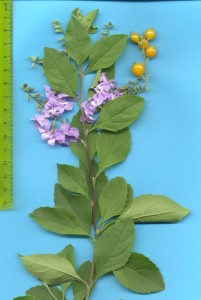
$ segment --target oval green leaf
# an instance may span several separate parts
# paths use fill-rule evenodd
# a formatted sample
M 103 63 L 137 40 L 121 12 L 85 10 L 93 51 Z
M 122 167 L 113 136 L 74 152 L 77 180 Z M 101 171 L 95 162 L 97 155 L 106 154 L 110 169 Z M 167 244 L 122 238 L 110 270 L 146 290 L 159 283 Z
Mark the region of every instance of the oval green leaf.
M 133 218 L 135 223 L 162 223 L 177 222 L 183 219 L 187 215 L 189 214 L 189 210 L 183 207 L 169 198 L 160 195 L 156 195 L 146 194 L 148 195 L 143 195 L 136 198 L 132 201 L 125 212 L 121 215 L 120 219 Z
M 119 97 L 114 100 L 107 103 L 104 106 L 101 110 L 100 115 L 96 124 L 91 130 L 91 131 L 98 128 L 103 129 L 114 132 L 116 132 L 125 128 L 129 126 L 138 119 L 142 111 L 144 106 L 144 99 L 138 96 L 128 95 L 124 95 Z
M 77 193 L 88 196 L 87 189 L 87 185 L 86 178 L 82 170 L 79 168 L 72 166 L 59 164 L 57 165 L 58 173 L 58 178 L 59 182 L 63 187 L 71 192 L 76 193 Z
M 124 207 L 126 203 L 127 199 L 127 184 L 124 178 L 120 177 L 116 177 L 108 182 L 103 188 L 99 198 L 100 211 L 101 213 L 102 219 L 101 223 L 111 218 L 120 214 Z
M 20 256 L 20 258 L 25 268 L 35 277 L 45 283 L 49 285 L 56 285 L 68 280 L 79 280 L 83 281 L 77 273 L 71 263 L 65 258 L 57 254 L 35 254 L 37 255 L 24 256 Z
M 114 275 L 121 284 L 132 291 L 139 293 L 145 294 L 150 293 L 157 292 L 161 291 L 165 289 L 165 285 L 160 271 L 154 263 L 150 261 L 147 257 L 141 254 L 137 253 L 132 253 L 132 254 L 127 262 L 124 267 L 123 267 L 118 270 L 114 271 Z
M 99 161 L 99 169 L 97 177 L 100 173 L 101 173 L 107 168 L 113 165 L 121 162 L 126 159 L 127 156 L 130 150 L 130 133 L 129 128 L 127 128 L 123 130 L 115 133 L 113 132 L 102 131 L 100 135 L 98 136 L 97 141 L 97 153 Z
M 62 207 L 56 207 L 52 208 L 48 207 L 42 207 L 33 211 L 30 215 L 40 226 L 52 232 L 63 235 L 78 235 L 89 236 L 90 234 L 80 221 L 76 214 L 73 212 L 66 209 Z
M 55 187 L 54 194 L 55 207 L 62 207 L 71 212 L 75 216 L 78 221 L 79 219 L 79 227 L 83 229 L 85 232 L 89 233 L 91 225 L 91 221 L 92 207 L 90 202 L 89 199 L 82 195 L 78 194 L 71 194 L 60 185 L 56 183 Z
M 83 63 L 88 56 L 92 45 L 90 38 L 85 27 L 81 23 L 75 16 L 72 16 L 68 24 L 66 32 L 66 46 L 68 54 L 79 66 Z
M 97 9 L 94 10 L 88 13 L 84 16 L 83 17 L 81 20 L 81 22 L 85 27 L 89 33 L 94 33 L 98 30 L 97 29 L 96 27 L 93 27 L 93 24 L 99 12 L 99 10 Z
M 66 56 L 61 53 L 55 49 L 49 48 L 45 48 L 44 58 L 43 69 L 48 82 L 52 88 L 61 93 L 63 93 L 70 96 L 75 99 L 76 99 L 76 93 L 78 82 L 78 76 L 77 72 L 75 68 Z
M 95 243 L 94 248 L 95 270 L 96 268 L 97 278 L 98 278 L 107 273 L 115 270 L 125 265 L 130 256 L 132 252 L 132 248 L 134 240 L 134 230 L 133 223 L 132 219 L 125 219 L 127 220 L 119 221 L 111 226 L 105 231 Z
M 88 72 L 97 70 L 105 68 L 111 67 L 120 56 L 124 50 L 126 45 L 127 39 L 127 35 L 121 34 L 116 34 L 118 35 L 113 35 L 106 37 L 103 39 L 99 40 L 95 43 L 91 49 L 89 56 L 89 61 Z

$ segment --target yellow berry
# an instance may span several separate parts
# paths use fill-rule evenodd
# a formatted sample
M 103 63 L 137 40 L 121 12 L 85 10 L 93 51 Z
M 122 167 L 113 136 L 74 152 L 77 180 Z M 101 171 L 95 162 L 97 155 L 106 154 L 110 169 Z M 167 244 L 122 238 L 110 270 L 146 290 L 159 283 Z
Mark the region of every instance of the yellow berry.
M 132 42 L 137 43 L 139 42 L 140 38 L 139 34 L 135 32 L 133 32 L 130 34 L 130 38 Z
M 152 58 L 156 56 L 157 52 L 155 46 L 150 46 L 146 49 L 145 53 L 148 58 Z
M 145 38 L 140 38 L 139 43 L 138 41 L 138 45 L 141 49 L 146 50 L 149 45 L 148 40 L 144 39 Z
M 145 72 L 145 68 L 144 64 L 140 63 L 141 62 L 138 62 L 134 63 L 131 70 L 134 75 L 137 76 L 143 76 L 144 72 Z
M 150 28 L 146 30 L 144 34 L 144 37 L 149 40 L 153 40 L 155 38 L 156 34 L 155 30 L 152 28 Z

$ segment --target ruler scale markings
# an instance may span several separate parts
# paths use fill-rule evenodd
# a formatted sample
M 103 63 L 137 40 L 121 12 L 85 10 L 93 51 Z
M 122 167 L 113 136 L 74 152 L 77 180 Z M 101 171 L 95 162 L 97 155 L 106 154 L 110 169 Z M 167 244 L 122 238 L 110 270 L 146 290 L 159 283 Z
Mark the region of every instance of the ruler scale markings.
M 12 91 L 13 93 L 12 84 L 12 31 L 12 0 L 4 0 L 0 2 L 0 209 L 7 209 L 12 208 L 13 204 L 13 98 Z

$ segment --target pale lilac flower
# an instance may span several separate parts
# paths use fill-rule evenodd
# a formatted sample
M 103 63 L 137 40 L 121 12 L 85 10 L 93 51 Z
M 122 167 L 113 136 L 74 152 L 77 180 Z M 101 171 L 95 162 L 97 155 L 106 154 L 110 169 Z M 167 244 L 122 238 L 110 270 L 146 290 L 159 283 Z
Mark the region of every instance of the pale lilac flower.
M 65 109 L 63 105 L 59 104 L 61 103 L 59 102 L 54 98 L 51 98 L 51 99 L 47 101 L 42 112 L 46 119 L 47 118 L 56 118 L 60 116 L 64 113 Z
M 54 95 L 53 90 L 52 92 L 49 86 L 45 85 L 44 87 L 46 94 L 46 95 L 48 99 L 53 98 L 54 98 Z
M 48 145 L 54 146 L 55 144 L 59 144 L 64 146 L 68 146 L 70 142 L 78 142 L 79 136 L 79 131 L 76 127 L 71 127 L 69 123 L 65 122 L 61 124 L 59 128 L 56 127 L 56 122 L 61 115 L 66 111 L 69 111 L 73 109 L 73 105 L 72 101 L 66 101 L 68 100 L 72 100 L 70 96 L 60 93 L 56 93 L 51 90 L 49 86 L 45 86 L 45 90 L 48 100 L 45 102 L 44 107 L 40 114 L 36 115 L 33 119 L 36 128 L 41 134 L 41 139 L 47 141 Z M 54 122 L 50 123 L 52 122 L 48 119 L 54 119 Z
M 42 133 L 41 137 L 42 139 L 47 141 L 49 145 L 54 146 L 55 144 L 59 144 L 63 146 L 68 146 L 70 142 L 78 142 L 79 136 L 80 134 L 78 129 L 74 127 L 70 126 L 70 124 L 66 122 L 64 123 L 62 123 L 60 127 L 55 129 L 49 130 L 43 133 Z
M 65 111 L 69 111 L 73 110 L 73 103 L 72 102 L 68 102 L 61 100 L 59 100 L 58 103 L 63 107 Z
M 51 125 L 50 121 L 46 119 L 44 115 L 40 115 L 38 113 L 35 117 L 35 118 L 30 119 L 34 121 L 35 128 L 41 133 L 48 131 L 50 129 Z
M 102 101 L 102 103 L 100 103 L 100 105 L 107 100 L 111 98 L 112 96 L 112 89 L 114 89 L 114 81 L 112 80 L 107 80 L 107 78 L 105 74 L 103 72 L 100 78 L 99 82 L 94 89 L 94 91 L 97 93 L 92 97 L 96 100 L 101 102 Z
M 63 111 L 69 111 L 73 109 L 73 104 L 72 102 L 68 102 L 65 100 L 72 100 L 72 98 L 71 98 L 67 95 L 59 93 L 57 94 L 52 91 L 51 91 L 50 87 L 46 86 L 45 85 L 45 90 L 48 100 L 45 105 L 42 113 L 44 114 L 46 118 L 57 118 L 65 112 Z
M 94 91 L 97 92 L 89 100 L 82 103 L 82 107 L 84 111 L 84 121 L 89 123 L 93 123 L 95 120 L 93 117 L 96 112 L 98 112 L 101 107 L 106 103 L 115 99 L 121 95 L 121 93 L 116 89 L 114 84 L 114 80 L 108 80 L 108 79 L 105 73 L 102 73 L 99 80 L 98 84 L 94 87 Z
M 45 140 L 49 143 L 48 144 L 52 146 L 55 145 L 55 139 L 54 130 L 50 130 L 41 134 L 41 139 Z
M 65 135 L 69 143 L 70 142 L 78 142 L 79 134 L 80 136 L 79 130 L 75 127 L 70 126 L 70 124 L 66 122 L 64 123 L 62 123 L 60 127 L 60 131 Z

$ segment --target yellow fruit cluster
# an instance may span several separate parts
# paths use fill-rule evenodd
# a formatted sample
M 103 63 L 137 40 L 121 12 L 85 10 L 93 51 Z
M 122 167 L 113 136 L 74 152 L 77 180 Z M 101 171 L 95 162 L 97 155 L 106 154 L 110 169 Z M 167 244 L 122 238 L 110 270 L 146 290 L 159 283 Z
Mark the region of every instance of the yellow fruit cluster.
M 147 29 L 143 35 L 144 36 L 140 36 L 138 33 L 134 32 L 131 33 L 130 38 L 132 42 L 137 44 L 140 49 L 142 49 L 143 55 L 149 59 L 155 57 L 157 53 L 155 46 L 150 46 L 149 43 L 152 40 L 156 37 L 156 33 L 154 29 L 152 28 L 148 28 L 150 29 Z M 144 64 L 140 62 L 135 62 L 132 67 L 132 73 L 137 76 L 143 76 L 146 68 Z

